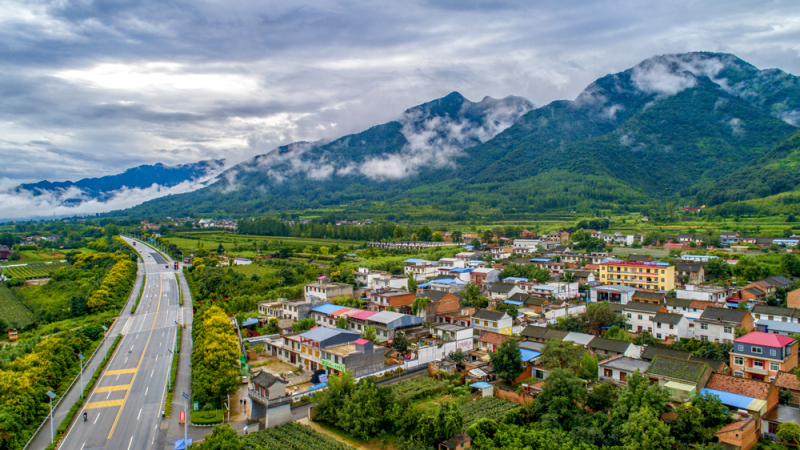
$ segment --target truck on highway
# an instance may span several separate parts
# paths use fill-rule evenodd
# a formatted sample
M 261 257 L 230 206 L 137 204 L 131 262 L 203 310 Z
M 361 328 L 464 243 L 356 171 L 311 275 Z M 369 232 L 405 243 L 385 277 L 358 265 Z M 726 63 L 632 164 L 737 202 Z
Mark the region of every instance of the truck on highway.
M 174 270 L 178 270 L 179 268 L 179 263 L 180 262 L 176 261 L 174 263 Z

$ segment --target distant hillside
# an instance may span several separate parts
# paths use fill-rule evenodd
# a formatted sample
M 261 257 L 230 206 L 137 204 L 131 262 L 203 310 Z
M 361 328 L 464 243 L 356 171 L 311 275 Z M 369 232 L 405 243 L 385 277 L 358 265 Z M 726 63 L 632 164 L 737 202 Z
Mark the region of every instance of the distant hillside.
M 213 176 L 219 173 L 224 166 L 224 160 L 208 160 L 195 163 L 172 166 L 167 166 L 159 163 L 154 165 L 142 165 L 127 170 L 120 174 L 95 178 L 88 178 L 77 181 L 51 182 L 46 180 L 35 183 L 23 184 L 16 188 L 15 192 L 20 193 L 27 192 L 34 196 L 49 195 L 62 198 L 62 204 L 77 204 L 89 200 L 106 201 L 121 189 L 144 189 L 156 185 L 164 187 L 173 187 L 185 182 Z
M 339 208 L 349 213 L 392 214 L 399 212 L 461 221 L 475 214 L 509 218 L 532 213 L 615 208 L 635 210 L 672 201 L 719 203 L 783 192 L 798 184 L 791 162 L 793 135 L 800 120 L 800 83 L 797 77 L 775 69 L 761 70 L 730 54 L 689 53 L 653 57 L 630 69 L 595 80 L 573 101 L 557 101 L 535 109 L 526 100 L 516 97 L 472 103 L 456 93 L 406 111 L 401 119 L 326 143 L 298 143 L 282 147 L 227 170 L 214 185 L 190 193 L 157 199 L 117 214 L 130 215 L 173 214 L 244 216 L 289 210 Z M 742 187 L 741 191 L 720 192 L 717 187 L 746 176 L 768 187 Z

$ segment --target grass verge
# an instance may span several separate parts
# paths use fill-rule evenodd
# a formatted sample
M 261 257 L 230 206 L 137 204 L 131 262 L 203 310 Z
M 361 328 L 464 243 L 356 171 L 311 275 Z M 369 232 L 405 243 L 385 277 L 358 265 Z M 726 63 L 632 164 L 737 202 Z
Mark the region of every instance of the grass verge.
M 183 306 L 183 302 L 182 291 L 179 277 L 177 273 L 176 272 L 175 276 L 178 288 L 178 293 L 179 305 L 182 306 Z
M 137 308 L 141 298 L 143 294 L 143 290 L 145 286 L 146 283 L 146 279 L 147 275 L 145 273 L 143 276 L 142 284 L 136 300 L 131 309 L 131 314 L 135 314 Z

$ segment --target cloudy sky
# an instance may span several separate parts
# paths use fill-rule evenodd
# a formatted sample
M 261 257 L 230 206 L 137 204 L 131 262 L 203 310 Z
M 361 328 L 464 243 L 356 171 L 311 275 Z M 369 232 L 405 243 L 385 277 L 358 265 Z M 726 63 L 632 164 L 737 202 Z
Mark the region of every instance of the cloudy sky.
M 456 90 L 475 102 L 487 96 L 523 95 L 538 106 L 556 99 L 573 99 L 589 82 L 608 73 L 622 71 L 655 54 L 700 50 L 731 52 L 761 68 L 776 67 L 800 75 L 800 9 L 795 1 L 684 1 L 656 2 L 580 0 L 557 2 L 499 0 L 383 1 L 193 1 L 107 0 L 94 1 L 0 0 L 0 188 L 45 179 L 56 181 L 117 173 L 134 165 L 159 162 L 174 164 L 223 157 L 234 163 L 289 142 L 339 137 L 399 117 L 403 110 Z

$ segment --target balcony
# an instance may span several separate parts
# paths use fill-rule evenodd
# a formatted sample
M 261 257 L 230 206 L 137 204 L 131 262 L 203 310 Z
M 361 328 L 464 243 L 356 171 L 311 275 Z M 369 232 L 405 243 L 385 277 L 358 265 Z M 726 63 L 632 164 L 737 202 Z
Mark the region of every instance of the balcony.
M 744 371 L 750 373 L 758 374 L 763 375 L 768 375 L 769 371 L 765 369 L 762 369 L 754 367 L 744 367 Z
M 270 399 L 270 398 L 263 396 L 257 391 L 253 389 L 248 389 L 248 394 L 251 399 L 269 407 L 278 406 L 287 403 L 291 403 L 292 399 L 289 395 L 284 397 Z

